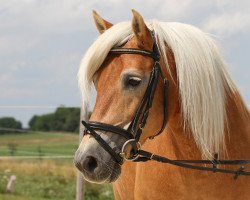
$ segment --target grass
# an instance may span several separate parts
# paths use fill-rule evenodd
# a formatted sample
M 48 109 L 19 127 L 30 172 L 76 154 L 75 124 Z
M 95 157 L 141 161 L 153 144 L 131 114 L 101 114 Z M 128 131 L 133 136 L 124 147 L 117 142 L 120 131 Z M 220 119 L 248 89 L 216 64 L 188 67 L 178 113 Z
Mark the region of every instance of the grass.
M 75 195 L 76 169 L 73 164 L 72 159 L 58 159 L 54 160 L 50 159 L 39 159 L 17 160 L 0 160 L 0 200 L 43 200 L 48 199 L 59 200 L 71 200 L 75 199 Z M 14 143 L 16 149 L 14 153 L 15 156 L 38 155 L 39 153 L 39 147 L 43 155 L 66 155 L 70 156 L 73 155 L 78 143 L 78 134 L 52 133 L 29 133 L 27 134 L 6 135 L 0 136 L 0 156 L 6 156 L 11 154 L 9 145 Z M 113 198 L 112 190 L 110 185 L 99 185 L 86 183 L 85 190 L 85 200 L 112 200 Z M 5 189 L 8 178 L 12 174 L 16 175 L 17 179 L 14 186 L 14 190 L 12 194 L 6 194 Z
M 39 155 L 40 152 L 43 155 L 74 155 L 75 150 L 77 149 L 78 143 L 78 134 L 52 133 L 28 133 L 26 134 L 14 134 L 4 135 L 0 136 L 0 156 L 4 156 L 11 155 L 11 146 L 16 148 L 14 153 L 16 156 L 33 155 Z

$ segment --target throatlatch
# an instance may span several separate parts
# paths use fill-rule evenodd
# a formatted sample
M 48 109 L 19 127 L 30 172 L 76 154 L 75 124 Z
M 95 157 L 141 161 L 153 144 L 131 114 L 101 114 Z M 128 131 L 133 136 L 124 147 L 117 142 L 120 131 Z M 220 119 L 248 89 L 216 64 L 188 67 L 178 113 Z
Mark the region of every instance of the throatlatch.
M 163 75 L 161 71 L 160 62 L 160 53 L 156 43 L 155 37 L 154 39 L 153 52 L 132 48 L 114 48 L 110 50 L 110 53 L 119 54 L 137 54 L 149 57 L 154 60 L 154 65 L 151 72 L 149 82 L 145 93 L 142 99 L 128 128 L 124 129 L 120 127 L 98 122 L 90 121 L 91 122 L 82 121 L 82 123 L 86 129 L 84 134 L 89 134 L 94 137 L 99 144 L 108 152 L 115 161 L 121 165 L 123 164 L 124 160 L 127 160 L 135 162 L 143 162 L 147 161 L 152 160 L 164 163 L 167 163 L 181 167 L 198 170 L 224 173 L 235 174 L 234 178 L 236 179 L 239 175 L 243 175 L 250 176 L 250 171 L 244 171 L 244 166 L 241 166 L 238 170 L 234 170 L 224 169 L 217 168 L 217 165 L 223 164 L 224 165 L 241 165 L 250 164 L 250 160 L 218 160 L 218 154 L 215 155 L 213 160 L 172 160 L 168 158 L 153 154 L 149 152 L 142 150 L 139 142 L 143 129 L 146 124 L 150 109 L 152 105 L 157 84 L 160 76 L 163 78 L 164 84 L 164 104 L 163 121 L 162 126 L 159 132 L 150 138 L 151 139 L 160 134 L 165 128 L 167 122 L 168 100 L 168 81 Z M 127 139 L 123 146 L 120 152 L 110 147 L 109 145 L 95 130 L 110 132 L 117 134 Z M 132 145 L 132 153 L 131 157 L 126 157 L 124 152 L 127 145 Z M 208 164 L 212 167 L 206 166 L 198 166 L 195 164 Z

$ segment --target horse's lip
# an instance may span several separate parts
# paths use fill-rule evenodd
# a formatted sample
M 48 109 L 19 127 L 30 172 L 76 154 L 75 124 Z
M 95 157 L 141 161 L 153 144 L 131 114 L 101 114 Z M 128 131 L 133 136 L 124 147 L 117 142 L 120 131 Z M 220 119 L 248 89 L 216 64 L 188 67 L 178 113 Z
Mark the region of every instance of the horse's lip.
M 110 178 L 111 174 L 107 177 L 104 177 L 104 178 L 98 175 L 98 176 L 96 175 L 84 174 L 84 172 L 82 172 L 83 176 L 85 180 L 92 183 L 99 184 L 108 183 Z
M 120 172 L 119 174 L 116 172 L 117 173 L 111 172 L 107 178 L 103 180 L 98 180 L 97 178 L 96 180 L 97 176 L 93 176 L 85 175 L 82 173 L 85 180 L 89 182 L 98 184 L 109 183 L 114 182 L 119 178 Z

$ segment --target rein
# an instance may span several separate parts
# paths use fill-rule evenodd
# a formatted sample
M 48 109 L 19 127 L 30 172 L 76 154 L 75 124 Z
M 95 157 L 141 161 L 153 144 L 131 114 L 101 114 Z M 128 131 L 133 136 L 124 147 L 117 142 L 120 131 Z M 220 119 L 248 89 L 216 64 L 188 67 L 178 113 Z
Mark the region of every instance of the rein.
M 154 61 L 154 65 L 150 75 L 148 86 L 142 99 L 128 128 L 124 129 L 120 127 L 109 124 L 92 121 L 82 121 L 82 123 L 86 129 L 84 135 L 88 134 L 94 137 L 99 144 L 107 151 L 116 162 L 122 165 L 125 160 L 136 162 L 145 162 L 151 160 L 164 163 L 175 165 L 180 167 L 192 169 L 196 170 L 216 172 L 224 173 L 235 174 L 234 179 L 236 179 L 239 175 L 243 175 L 250 176 L 250 171 L 244 171 L 244 166 L 241 166 L 238 170 L 234 170 L 217 168 L 217 165 L 241 165 L 250 164 L 250 160 L 218 160 L 218 154 L 215 154 L 213 160 L 172 160 L 168 158 L 164 157 L 142 150 L 139 142 L 143 129 L 146 124 L 150 109 L 152 105 L 156 88 L 158 81 L 160 75 L 164 82 L 164 107 L 162 127 L 158 133 L 148 139 L 152 139 L 158 135 L 165 129 L 167 121 L 168 101 L 168 80 L 163 76 L 160 65 L 160 54 L 156 42 L 154 42 L 153 51 L 148 51 L 132 48 L 114 48 L 110 50 L 110 53 L 117 54 L 138 54 L 144 56 L 151 57 Z M 111 132 L 120 135 L 128 140 L 123 144 L 121 151 L 116 148 L 111 148 L 107 142 L 95 131 L 100 131 Z M 130 144 L 132 147 L 132 156 L 126 158 L 125 152 L 125 148 Z M 207 166 L 198 166 L 194 164 L 208 164 L 212 165 L 211 167 Z

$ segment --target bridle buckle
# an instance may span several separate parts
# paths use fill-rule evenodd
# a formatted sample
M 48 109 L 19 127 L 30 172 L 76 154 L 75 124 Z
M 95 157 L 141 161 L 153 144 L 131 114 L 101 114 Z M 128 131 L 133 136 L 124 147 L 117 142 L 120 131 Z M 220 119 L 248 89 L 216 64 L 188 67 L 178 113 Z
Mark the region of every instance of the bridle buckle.
M 140 142 L 139 142 L 134 139 L 130 139 L 126 141 L 123 145 L 120 153 L 119 154 L 122 158 L 128 161 L 133 161 L 139 158 L 140 154 L 139 156 L 139 150 L 141 149 L 141 145 Z M 130 157 L 126 157 L 125 149 L 128 144 L 129 146 L 129 143 L 132 147 L 132 151 L 137 153 L 134 154 Z

